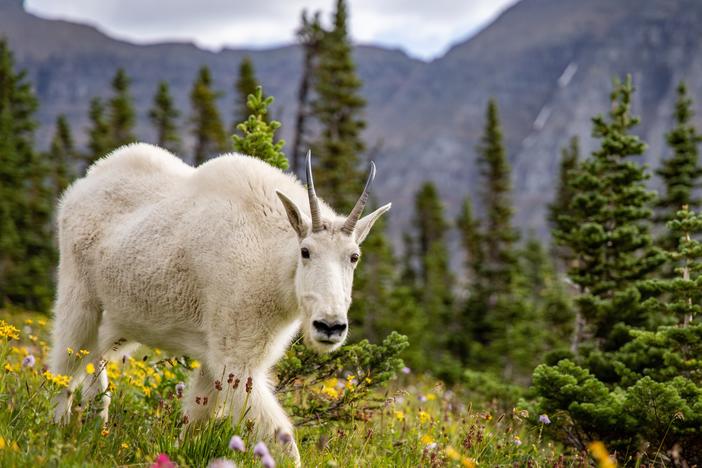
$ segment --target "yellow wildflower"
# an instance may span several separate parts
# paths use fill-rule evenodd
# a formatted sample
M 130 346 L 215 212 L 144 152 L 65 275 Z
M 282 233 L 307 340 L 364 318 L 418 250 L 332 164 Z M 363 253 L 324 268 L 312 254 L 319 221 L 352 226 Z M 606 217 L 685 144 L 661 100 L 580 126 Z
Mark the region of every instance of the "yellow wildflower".
M 420 411 L 418 414 L 421 423 L 425 423 L 429 421 L 431 418 L 431 416 L 425 411 Z
M 9 362 L 5 364 L 4 369 L 5 371 L 10 372 L 10 373 L 15 372 L 15 368 Z
M 330 379 L 326 379 L 323 384 L 326 387 L 336 387 L 336 386 L 338 383 L 338 379 L 336 378 L 328 378 Z
M 422 444 L 427 445 L 433 443 L 433 438 L 428 434 L 426 434 L 422 436 L 420 440 Z
M 169 380 L 174 379 L 176 378 L 175 374 L 167 369 L 164 369 L 164 377 Z
M 70 383 L 71 377 L 69 376 L 57 374 L 55 375 L 48 370 L 43 373 L 44 377 L 49 381 L 61 387 L 66 387 Z
M 128 443 L 124 442 L 121 445 L 122 448 L 124 449 L 128 449 L 129 447 Z
M 459 460 L 461 457 L 460 453 L 455 449 L 449 446 L 445 448 L 445 453 L 448 458 L 455 460 Z
M 11 445 L 11 449 L 16 452 L 19 452 L 20 450 L 18 445 L 16 441 L 13 441 Z
M 42 327 L 46 326 L 47 322 L 45 319 L 39 319 L 38 318 L 37 323 Z
M 26 325 L 31 325 L 33 324 L 33 320 L 30 318 L 27 319 L 25 319 L 24 322 Z
M 82 350 L 79 350 L 78 354 L 81 358 L 86 356 L 90 354 L 90 351 L 84 349 L 80 349 Z
M 6 445 L 5 439 L 1 436 L 0 437 L 0 450 L 4 449 Z
M 333 399 L 337 399 L 339 397 L 339 393 L 337 389 L 333 387 L 325 386 L 323 386 L 322 391 L 322 393 Z
M 71 347 L 68 347 L 66 348 L 68 355 L 73 355 L 74 351 Z
M 85 368 L 87 374 L 91 375 L 95 373 L 95 367 L 93 363 L 91 362 L 92 363 L 88 363 Z
M 201 367 L 201 365 L 199 361 L 195 360 L 193 360 L 190 365 L 191 369 L 196 369 Z
M 19 329 L 7 323 L 3 320 L 0 320 L 0 338 L 5 338 L 19 340 Z
M 599 441 L 591 442 L 588 447 L 593 456 L 598 462 L 599 468 L 616 468 L 616 462 L 612 460 L 603 442 Z
M 466 457 L 462 457 L 461 459 L 461 463 L 463 467 L 468 468 L 474 468 L 476 467 L 476 463 L 474 459 Z
M 39 337 L 35 335 L 31 335 L 30 333 L 29 338 L 32 342 L 37 342 L 38 338 Z
M 427 400 L 430 401 L 436 400 L 436 395 L 433 393 L 428 393 L 426 396 Z
M 398 419 L 400 421 L 404 421 L 405 416 L 403 411 L 395 411 L 395 414 L 394 412 L 396 419 Z
M 367 384 L 371 384 L 372 383 L 372 379 L 368 377 L 367 378 L 366 376 L 365 381 Z
M 108 436 L 110 432 L 108 428 L 104 427 L 101 432 L 101 434 L 103 437 L 107 437 Z

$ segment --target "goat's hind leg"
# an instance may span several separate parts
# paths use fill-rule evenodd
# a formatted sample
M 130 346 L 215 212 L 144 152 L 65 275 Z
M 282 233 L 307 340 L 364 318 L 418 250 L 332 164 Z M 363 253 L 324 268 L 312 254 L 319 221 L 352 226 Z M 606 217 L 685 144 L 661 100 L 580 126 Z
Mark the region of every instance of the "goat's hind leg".
M 80 350 L 93 350 L 96 345 L 97 336 L 101 313 L 99 305 L 92 299 L 85 286 L 79 281 L 59 275 L 58 291 L 54 311 L 54 321 L 52 337 L 52 348 L 50 354 L 49 364 L 50 371 L 54 374 L 66 375 L 71 377 L 69 385 L 59 393 L 55 400 L 54 418 L 56 422 L 66 423 L 69 419 L 74 389 L 84 381 L 85 373 L 85 363 L 79 354 Z

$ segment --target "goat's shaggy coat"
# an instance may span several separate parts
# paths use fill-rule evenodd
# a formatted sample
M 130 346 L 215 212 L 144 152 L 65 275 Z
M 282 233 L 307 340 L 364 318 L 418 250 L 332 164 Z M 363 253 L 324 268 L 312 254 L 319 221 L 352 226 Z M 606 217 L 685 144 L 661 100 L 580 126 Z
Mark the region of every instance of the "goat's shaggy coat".
M 348 262 L 376 219 L 389 208 L 389 204 L 362 218 L 351 236 L 339 229 L 345 221 L 323 202 L 319 206 L 324 228 L 320 233 L 310 229 L 308 205 L 308 192 L 298 180 L 259 160 L 241 155 L 223 155 L 194 169 L 166 151 L 144 143 L 122 147 L 93 165 L 85 177 L 75 182 L 62 197 L 58 214 L 60 258 L 51 362 L 51 372 L 73 375 L 69 389 L 59 397 L 55 418 L 62 420 L 69 416 L 72 392 L 85 378 L 85 361 L 79 365 L 65 349 L 87 349 L 100 372 L 86 380 L 87 396 L 107 392 L 107 379 L 103 359 L 124 354 L 127 346 L 139 343 L 192 357 L 204 363 L 190 381 L 183 404 L 191 425 L 217 411 L 238 415 L 244 402 L 244 384 L 230 394 L 229 402 L 221 400 L 213 382 L 226 380 L 231 372 L 244 383 L 251 376 L 254 384 L 247 404 L 260 436 L 270 437 L 275 433 L 292 434 L 292 425 L 268 386 L 267 374 L 302 325 L 307 343 L 322 351 L 338 348 L 346 335 L 345 327 L 354 265 Z M 343 334 L 335 341 L 313 339 L 320 322 L 344 325 Z M 301 259 L 300 248 L 313 250 L 314 260 Z M 107 419 L 108 393 L 103 393 L 103 417 Z M 294 441 L 289 450 L 299 464 L 299 456 Z M 208 405 L 195 404 L 195 397 L 208 397 Z

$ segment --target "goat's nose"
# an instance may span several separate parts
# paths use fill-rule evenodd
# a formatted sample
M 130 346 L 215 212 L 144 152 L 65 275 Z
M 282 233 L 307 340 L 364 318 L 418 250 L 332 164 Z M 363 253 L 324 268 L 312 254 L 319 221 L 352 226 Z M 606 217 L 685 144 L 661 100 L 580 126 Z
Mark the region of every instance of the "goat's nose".
M 315 320 L 312 324 L 315 330 L 328 336 L 337 335 L 342 335 L 347 328 L 347 324 L 339 322 L 333 324 L 325 321 L 319 320 Z

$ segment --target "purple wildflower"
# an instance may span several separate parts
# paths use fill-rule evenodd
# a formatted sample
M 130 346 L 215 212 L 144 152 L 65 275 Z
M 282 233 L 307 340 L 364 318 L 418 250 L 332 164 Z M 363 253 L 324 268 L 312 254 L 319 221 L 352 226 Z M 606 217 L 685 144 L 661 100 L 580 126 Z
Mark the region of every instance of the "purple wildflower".
M 281 444 L 286 445 L 291 443 L 292 441 L 292 437 L 290 433 L 286 432 L 282 432 L 278 434 L 278 439 Z
M 423 403 L 427 401 L 427 397 L 423 395 L 420 395 L 418 398 L 419 402 Z
M 221 458 L 212 461 L 208 464 L 208 468 L 236 468 L 236 464 L 232 461 L 227 459 Z
M 271 455 L 268 453 L 261 458 L 261 462 L 264 467 L 267 468 L 275 468 L 276 464 L 274 460 Z
M 183 382 L 179 382 L 179 383 L 175 385 L 176 396 L 179 398 L 182 398 L 184 393 L 185 388 L 185 384 Z
M 401 370 L 402 373 L 406 375 L 411 373 L 411 369 L 410 368 L 405 366 Z
M 547 425 L 551 423 L 551 421 L 548 416 L 549 415 L 543 414 L 542 413 L 539 417 L 539 422 Z
M 235 435 L 231 439 L 229 443 L 229 447 L 230 449 L 235 451 L 244 452 L 245 450 L 245 446 L 244 442 L 241 437 Z
M 254 452 L 253 450 L 254 455 L 262 459 L 265 455 L 269 455 L 269 451 L 265 443 L 261 441 L 255 445 L 254 450 Z
M 170 459 L 167 454 L 161 452 L 157 457 L 153 464 L 152 463 L 151 468 L 175 468 L 176 466 Z
M 34 366 L 36 361 L 34 356 L 32 354 L 28 354 L 22 361 L 22 366 L 25 367 L 32 367 Z

